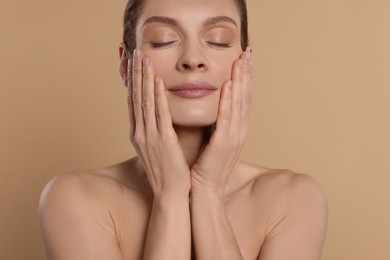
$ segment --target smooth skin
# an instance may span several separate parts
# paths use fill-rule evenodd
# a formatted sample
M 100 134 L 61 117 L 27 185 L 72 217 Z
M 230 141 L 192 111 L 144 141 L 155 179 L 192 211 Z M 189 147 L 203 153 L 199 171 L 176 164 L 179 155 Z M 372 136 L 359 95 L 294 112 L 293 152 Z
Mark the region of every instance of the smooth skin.
M 250 48 L 242 53 L 239 42 L 239 29 L 228 22 L 205 24 L 208 18 L 224 15 L 239 23 L 238 13 L 233 3 L 220 0 L 192 0 L 188 1 L 162 0 L 148 1 L 137 27 L 138 47 L 132 55 L 126 54 L 124 44 L 120 46 L 121 67 L 120 72 L 128 91 L 128 101 L 130 125 L 130 138 L 138 156 L 116 165 L 94 170 L 84 170 L 57 176 L 48 183 L 42 193 L 39 211 L 47 258 L 51 260 L 134 259 L 202 259 L 316 260 L 320 259 L 326 231 L 327 215 L 326 196 L 319 184 L 311 177 L 285 169 L 272 169 L 250 165 L 238 160 L 247 136 L 252 82 L 252 61 Z M 201 78 L 219 87 L 211 96 L 192 100 L 174 96 L 168 89 L 178 83 Z M 147 19 L 158 14 L 177 21 L 177 25 L 156 22 L 144 24 Z M 173 42 L 161 48 L 151 48 L 149 43 L 161 34 L 164 42 Z M 210 44 L 210 40 L 229 42 L 228 48 Z M 210 122 L 215 122 L 208 138 Z

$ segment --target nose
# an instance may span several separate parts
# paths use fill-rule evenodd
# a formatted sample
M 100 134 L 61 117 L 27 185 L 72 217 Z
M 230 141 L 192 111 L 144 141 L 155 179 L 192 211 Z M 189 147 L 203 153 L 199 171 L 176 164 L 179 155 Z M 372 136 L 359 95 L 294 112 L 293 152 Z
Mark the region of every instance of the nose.
M 178 60 L 177 64 L 177 68 L 179 71 L 184 73 L 189 72 L 204 72 L 208 70 L 208 60 L 207 58 L 202 51 L 200 47 L 195 46 L 191 45 L 193 46 L 188 46 L 184 48 L 183 47 L 182 53 Z

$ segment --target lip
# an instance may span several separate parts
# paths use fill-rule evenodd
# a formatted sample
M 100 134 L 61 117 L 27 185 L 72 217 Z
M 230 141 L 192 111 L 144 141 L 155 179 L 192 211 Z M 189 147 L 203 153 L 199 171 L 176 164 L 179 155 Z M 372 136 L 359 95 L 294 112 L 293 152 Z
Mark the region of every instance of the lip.
M 188 82 L 188 83 L 181 84 L 177 86 L 168 89 L 171 93 L 181 97 L 188 98 L 199 98 L 210 95 L 211 94 L 217 90 L 218 89 L 214 86 L 210 84 L 205 82 L 193 83 Z

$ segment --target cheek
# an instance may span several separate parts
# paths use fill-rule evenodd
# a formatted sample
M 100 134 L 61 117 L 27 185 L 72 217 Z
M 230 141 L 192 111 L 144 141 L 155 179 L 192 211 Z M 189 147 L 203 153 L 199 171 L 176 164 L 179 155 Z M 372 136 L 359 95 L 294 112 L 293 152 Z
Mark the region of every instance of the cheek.
M 175 65 L 173 59 L 168 59 L 166 58 L 171 56 L 171 54 L 156 53 L 149 53 L 145 52 L 145 55 L 148 56 L 151 60 L 154 66 L 155 72 L 155 74 L 161 77 L 166 81 L 167 79 L 167 75 L 171 74 L 172 73 L 172 69 Z
M 218 62 L 215 62 L 214 65 L 217 69 L 218 67 L 218 74 L 225 80 L 231 79 L 231 75 L 233 66 L 233 63 L 239 58 L 239 54 L 235 54 L 233 55 L 227 55 L 220 57 L 219 56 Z

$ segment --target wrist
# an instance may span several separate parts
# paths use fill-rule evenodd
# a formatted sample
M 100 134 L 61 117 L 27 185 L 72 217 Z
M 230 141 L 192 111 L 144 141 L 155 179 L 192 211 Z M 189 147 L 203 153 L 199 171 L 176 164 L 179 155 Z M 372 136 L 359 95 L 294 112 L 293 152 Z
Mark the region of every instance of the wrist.
M 214 183 L 210 181 L 206 181 L 195 179 L 197 178 L 192 178 L 191 187 L 191 194 L 201 194 L 213 196 L 217 194 L 218 195 L 223 196 L 225 189 L 226 185 L 226 181 L 218 181 Z
M 187 191 L 176 191 L 162 192 L 155 194 L 154 193 L 153 202 L 156 203 L 166 205 L 175 204 L 184 202 L 188 202 L 189 200 L 190 191 L 189 190 Z
M 200 187 L 194 187 L 190 189 L 192 190 L 191 191 L 190 195 L 191 201 L 196 200 L 204 200 L 219 201 L 223 201 L 224 197 L 224 189 L 222 188 L 218 188 Z

